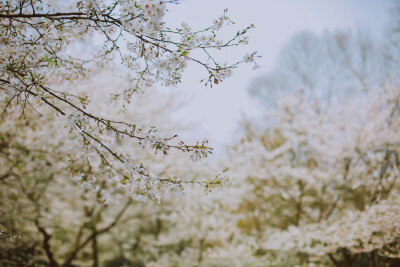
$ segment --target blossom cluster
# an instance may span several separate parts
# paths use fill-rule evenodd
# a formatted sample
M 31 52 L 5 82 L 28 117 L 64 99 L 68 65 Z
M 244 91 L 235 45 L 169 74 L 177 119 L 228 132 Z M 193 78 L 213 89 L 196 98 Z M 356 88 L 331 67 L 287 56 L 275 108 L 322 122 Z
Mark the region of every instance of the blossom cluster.
M 192 149 L 192 153 L 190 156 L 190 157 L 194 162 L 199 161 L 205 158 L 210 154 L 211 154 L 211 151 L 208 146 L 208 140 L 205 140 L 200 143 L 197 143 Z

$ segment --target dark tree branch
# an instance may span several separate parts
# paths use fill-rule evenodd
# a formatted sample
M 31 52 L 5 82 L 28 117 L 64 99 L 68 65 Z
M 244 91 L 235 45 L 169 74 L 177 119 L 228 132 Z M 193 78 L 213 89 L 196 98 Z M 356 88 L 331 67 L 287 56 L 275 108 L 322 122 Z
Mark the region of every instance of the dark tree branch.
M 43 227 L 40 226 L 38 219 L 35 219 L 35 224 L 39 231 L 43 236 L 43 246 L 49 261 L 51 267 L 58 267 L 59 265 L 55 259 L 54 260 L 54 256 L 51 250 L 50 243 L 51 235 L 48 234 Z

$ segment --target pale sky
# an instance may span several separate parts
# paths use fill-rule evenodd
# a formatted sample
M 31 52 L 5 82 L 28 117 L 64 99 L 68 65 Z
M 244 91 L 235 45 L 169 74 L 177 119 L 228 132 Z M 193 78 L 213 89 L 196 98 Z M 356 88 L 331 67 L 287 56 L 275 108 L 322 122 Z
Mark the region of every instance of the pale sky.
M 253 72 L 251 65 L 244 65 L 239 69 L 235 71 L 232 77 L 214 88 L 205 87 L 198 82 L 207 75 L 198 65 L 190 64 L 184 75 L 183 83 L 176 89 L 165 88 L 165 90 L 173 90 L 190 97 L 191 101 L 177 112 L 176 117 L 188 123 L 195 123 L 199 126 L 196 131 L 184 130 L 179 135 L 188 140 L 206 138 L 210 140 L 211 145 L 217 148 L 231 140 L 238 123 L 242 115 L 253 116 L 259 114 L 263 111 L 256 102 L 247 96 L 246 89 L 254 78 L 272 69 L 282 46 L 297 32 L 306 30 L 318 34 L 326 30 L 342 30 L 355 29 L 359 27 L 366 29 L 377 35 L 381 35 L 389 17 L 390 0 L 249 0 L 245 1 L 233 0 L 184 0 L 178 5 L 170 5 L 166 19 L 167 25 L 178 26 L 182 22 L 186 22 L 195 29 L 210 25 L 212 20 L 220 16 L 225 8 L 229 9 L 228 15 L 237 24 L 232 28 L 243 27 L 253 23 L 256 27 L 250 34 L 250 45 L 243 47 L 229 50 L 221 56 L 222 61 L 233 61 L 247 52 L 258 51 L 262 57 L 259 61 L 261 68 Z

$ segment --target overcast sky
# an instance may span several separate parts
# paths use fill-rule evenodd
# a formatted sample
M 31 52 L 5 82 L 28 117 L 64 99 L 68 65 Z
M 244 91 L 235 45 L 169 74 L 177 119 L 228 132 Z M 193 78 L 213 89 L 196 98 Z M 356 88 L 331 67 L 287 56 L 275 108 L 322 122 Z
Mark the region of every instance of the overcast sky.
M 243 27 L 253 23 L 256 27 L 250 34 L 250 44 L 244 48 L 231 49 L 221 56 L 222 61 L 233 61 L 246 52 L 257 51 L 263 56 L 259 61 L 262 67 L 254 72 L 250 65 L 244 65 L 239 69 L 235 71 L 232 77 L 221 84 L 212 88 L 206 87 L 198 82 L 206 75 L 202 68 L 193 64 L 185 71 L 183 83 L 176 90 L 190 97 L 191 101 L 177 112 L 176 117 L 186 122 L 198 124 L 200 131 L 190 132 L 181 132 L 181 136 L 192 139 L 208 138 L 213 146 L 218 148 L 222 144 L 231 140 L 238 122 L 243 114 L 253 116 L 262 111 L 256 102 L 247 96 L 246 89 L 254 78 L 272 69 L 282 46 L 297 32 L 306 30 L 318 34 L 326 30 L 342 30 L 355 29 L 359 27 L 370 30 L 374 34 L 381 35 L 389 17 L 390 0 L 248 0 L 244 1 L 234 0 L 184 0 L 178 5 L 170 5 L 166 20 L 167 24 L 174 26 L 180 25 L 183 21 L 188 22 L 194 30 L 209 25 L 211 21 L 221 15 L 225 7 L 229 9 L 229 17 L 236 22 L 235 31 L 239 25 Z

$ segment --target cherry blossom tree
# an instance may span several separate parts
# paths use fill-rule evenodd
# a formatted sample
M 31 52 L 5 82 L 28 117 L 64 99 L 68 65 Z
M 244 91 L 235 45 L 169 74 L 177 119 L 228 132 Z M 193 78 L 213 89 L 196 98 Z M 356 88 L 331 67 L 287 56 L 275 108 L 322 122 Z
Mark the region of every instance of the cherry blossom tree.
M 254 62 L 255 53 L 245 55 L 232 63 L 222 64 L 213 59 L 213 54 L 227 47 L 248 44 L 246 32 L 255 26 L 250 25 L 227 40 L 218 40 L 218 33 L 224 27 L 233 23 L 228 16 L 226 11 L 207 28 L 192 30 L 188 24 L 184 23 L 177 29 L 169 28 L 163 21 L 163 17 L 168 7 L 173 5 L 176 1 L 134 0 L 42 1 L 0 1 L 0 43 L 2 47 L 0 54 L 0 101 L 3 114 L 19 112 L 20 118 L 29 122 L 28 109 L 40 112 L 45 116 L 50 113 L 44 110 L 49 109 L 57 115 L 75 135 L 81 136 L 81 147 L 85 150 L 95 151 L 101 158 L 103 164 L 100 169 L 140 189 L 137 198 L 143 200 L 149 197 L 159 200 L 159 193 L 146 191 L 152 189 L 162 192 L 168 189 L 176 190 L 185 184 L 196 182 L 168 176 L 161 177 L 155 176 L 148 166 L 135 160 L 130 153 L 123 153 L 114 149 L 115 142 L 124 137 L 136 141 L 136 145 L 167 155 L 172 150 L 189 152 L 192 161 L 198 161 L 207 157 L 213 151 L 206 140 L 189 145 L 177 140 L 175 133 L 166 138 L 152 125 L 146 128 L 138 122 L 129 121 L 122 117 L 120 121 L 95 107 L 100 99 L 107 98 L 109 102 L 117 105 L 121 111 L 125 111 L 125 104 L 130 102 L 136 92 L 144 92 L 146 88 L 156 84 L 171 86 L 178 84 L 189 60 L 203 66 L 207 74 L 203 80 L 206 85 L 217 84 L 230 76 L 233 69 L 243 62 Z M 90 78 L 104 70 L 111 72 L 125 81 L 123 86 L 110 85 L 106 94 L 104 90 L 95 90 L 92 95 L 82 89 L 83 84 L 90 82 Z M 97 192 L 99 202 L 106 203 L 105 192 Z M 211 181 L 219 183 L 219 179 L 211 178 Z M 208 187 L 208 180 L 201 185 Z M 87 107 L 92 102 L 92 109 Z

